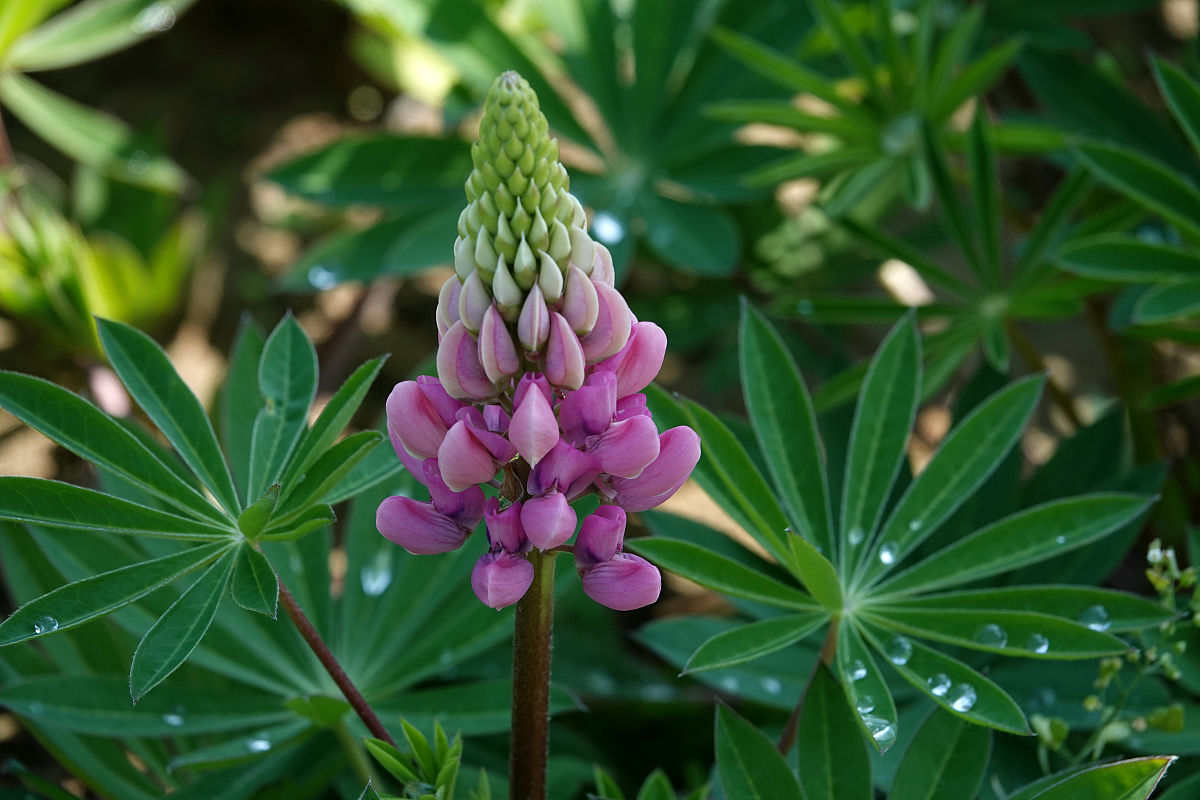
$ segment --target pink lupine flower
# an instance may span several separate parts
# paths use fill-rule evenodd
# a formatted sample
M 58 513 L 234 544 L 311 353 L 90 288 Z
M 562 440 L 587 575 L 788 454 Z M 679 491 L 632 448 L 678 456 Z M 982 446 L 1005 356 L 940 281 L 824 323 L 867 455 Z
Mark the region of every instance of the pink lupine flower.
M 386 499 L 377 510 L 379 532 L 414 553 L 442 553 L 460 546 L 481 521 L 486 521 L 487 550 L 474 566 L 470 584 L 481 602 L 496 609 L 515 603 L 530 589 L 539 552 L 569 549 L 578 518 L 570 503 L 588 493 L 599 494 L 604 504 L 584 520 L 573 549 L 586 594 L 612 609 L 629 610 L 655 602 L 662 586 L 658 568 L 622 549 L 627 512 L 647 510 L 669 498 L 687 478 L 699 458 L 699 438 L 687 427 L 658 434 L 642 391 L 660 371 L 666 351 L 666 335 L 655 323 L 637 321 L 616 286 L 610 251 L 589 236 L 585 211 L 569 189 L 569 180 L 531 90 L 517 75 L 505 74 L 489 94 L 466 188 L 469 204 L 460 217 L 453 249 L 454 274 L 440 289 L 436 314 L 438 377 L 399 383 L 387 401 L 388 432 L 399 459 L 431 495 L 428 503 L 401 496 Z M 482 484 L 500 487 L 503 498 L 483 499 Z

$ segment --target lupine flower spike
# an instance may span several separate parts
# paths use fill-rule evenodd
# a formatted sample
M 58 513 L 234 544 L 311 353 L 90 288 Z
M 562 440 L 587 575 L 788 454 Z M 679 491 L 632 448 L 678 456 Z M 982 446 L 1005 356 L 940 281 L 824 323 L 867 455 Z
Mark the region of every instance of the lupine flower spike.
M 460 217 L 453 252 L 455 273 L 441 289 L 436 316 L 439 335 L 437 377 L 398 383 L 387 402 L 388 429 L 399 458 L 432 495 L 429 503 L 393 496 L 379 506 L 376 525 L 384 536 L 415 554 L 443 553 L 463 545 L 482 518 L 486 523 L 488 549 L 475 566 L 471 583 L 481 602 L 497 609 L 517 602 L 527 591 L 535 574 L 526 554 L 565 546 L 575 533 L 578 518 L 569 503 L 589 493 L 599 495 L 602 506 L 583 521 L 573 550 L 585 593 L 598 602 L 616 610 L 631 610 L 655 602 L 662 582 L 658 569 L 636 555 L 621 552 L 627 513 L 651 509 L 674 495 L 700 458 L 699 436 L 686 426 L 658 434 L 641 392 L 657 375 L 666 351 L 666 335 L 655 323 L 636 320 L 616 287 L 610 253 L 588 235 L 585 210 L 569 190 L 569 179 L 532 89 L 516 72 L 499 76 L 488 94 L 465 188 L 468 203 Z M 485 499 L 481 485 L 503 485 L 502 497 Z

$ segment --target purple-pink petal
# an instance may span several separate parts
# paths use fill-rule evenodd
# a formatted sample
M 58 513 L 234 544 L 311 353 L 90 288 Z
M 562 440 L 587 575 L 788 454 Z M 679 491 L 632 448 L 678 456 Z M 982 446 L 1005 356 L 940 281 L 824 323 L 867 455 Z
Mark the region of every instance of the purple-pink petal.
M 484 554 L 477 562 L 472 571 L 471 584 L 476 595 L 483 604 L 492 608 L 500 609 L 518 602 L 530 587 L 534 577 L 534 568 L 528 560 L 518 555 L 490 552 Z
M 545 376 L 551 385 L 570 390 L 577 389 L 582 385 L 584 377 L 584 354 L 578 337 L 572 329 L 570 323 L 559 313 L 551 311 L 550 332 L 545 353 Z
M 577 518 L 575 511 L 571 508 L 563 494 L 555 492 L 540 497 L 536 497 L 526 500 L 521 510 L 521 523 L 527 537 L 534 546 L 542 550 L 548 550 L 563 544 L 574 534 Z
M 450 489 L 457 492 L 490 480 L 497 471 L 497 464 L 491 453 L 478 439 L 466 420 L 459 420 L 449 429 L 438 451 L 438 462 L 440 466 L 442 478 Z
M 439 344 L 437 355 L 437 368 L 440 381 L 446 392 L 453 397 L 467 400 L 488 398 L 495 395 L 496 387 L 488 378 L 479 360 L 477 341 L 460 320 L 450 327 Z
M 416 501 L 402 496 L 393 496 L 385 499 L 378 507 L 376 517 L 377 529 L 385 537 L 415 555 L 424 555 L 448 552 L 460 547 L 471 531 L 462 527 L 449 517 L 436 510 L 432 503 Z
M 590 333 L 580 340 L 585 360 L 589 363 L 601 361 L 619 352 L 627 342 L 632 324 L 631 314 L 622 295 L 609 284 L 597 281 L 593 274 L 593 280 L 598 299 L 598 313 L 596 322 Z
M 493 497 L 486 501 L 484 516 L 487 526 L 488 538 L 494 549 L 499 549 L 511 553 L 519 553 L 526 549 L 526 536 L 522 523 L 522 503 L 518 500 L 501 511 L 499 499 Z
M 670 498 L 686 481 L 700 458 L 700 441 L 696 432 L 685 426 L 679 426 L 663 433 L 660 437 L 660 452 L 658 457 L 635 478 L 613 478 L 610 482 L 615 493 L 614 501 L 629 512 L 644 511 L 655 507 Z
M 629 338 L 624 348 L 617 354 L 596 365 L 599 370 L 611 370 L 616 374 L 618 382 L 617 391 L 618 397 L 624 397 L 641 391 L 653 381 L 661 369 L 666 350 L 667 340 L 666 335 L 660 327 L 652 322 L 639 322 L 632 326 Z
M 523 458 L 532 466 L 536 466 L 540 460 L 550 452 L 559 441 L 559 427 L 554 412 L 542 391 L 533 386 L 533 391 L 525 391 L 516 405 L 509 428 L 509 440 Z
M 588 376 L 583 386 L 565 396 L 559 407 L 559 420 L 566 439 L 579 444 L 587 437 L 604 432 L 612 422 L 617 402 L 617 378 L 610 372 L 597 371 Z
M 590 278 L 578 267 L 571 265 L 567 271 L 562 313 L 576 333 L 581 336 L 590 332 L 594 326 L 599 312 L 599 303 L 596 289 Z
M 550 330 L 550 313 L 540 288 L 535 284 L 528 294 L 522 306 L 517 325 L 518 339 L 525 350 L 536 353 L 541 351 L 547 341 Z
M 610 560 L 602 562 L 581 571 L 582 585 L 585 593 L 595 601 L 614 610 L 623 611 L 638 609 L 653 603 L 659 598 L 661 591 L 661 574 L 656 567 L 638 556 L 632 554 L 620 553 Z
M 587 450 L 599 460 L 602 472 L 616 477 L 634 478 L 641 474 L 660 454 L 660 443 L 655 424 L 649 416 L 636 416 L 627 420 L 613 423 Z
M 388 397 L 385 406 L 389 429 L 395 432 L 403 446 L 411 455 L 421 459 L 434 457 L 448 429 L 437 409 L 427 398 L 420 385 L 414 381 L 405 381 L 395 385 Z
M 520 368 L 520 362 L 515 346 L 504 322 L 495 306 L 490 304 L 483 317 L 479 335 L 479 358 L 485 373 L 490 381 L 496 384 L 500 384 L 518 372 Z
M 530 495 L 541 495 L 554 490 L 562 492 L 568 501 L 576 499 L 601 473 L 598 460 L 591 455 L 577 449 L 567 442 L 560 439 L 553 449 L 531 471 L 527 486 Z
M 611 559 L 621 550 L 626 522 L 626 512 L 616 505 L 601 505 L 596 511 L 583 520 L 574 550 L 575 559 L 577 568 L 582 569 Z
M 484 494 L 478 486 L 471 486 L 462 491 L 453 491 L 443 480 L 438 459 L 429 459 L 421 463 L 422 482 L 429 490 L 432 503 L 437 510 L 468 530 L 474 530 L 482 520 L 484 515 Z

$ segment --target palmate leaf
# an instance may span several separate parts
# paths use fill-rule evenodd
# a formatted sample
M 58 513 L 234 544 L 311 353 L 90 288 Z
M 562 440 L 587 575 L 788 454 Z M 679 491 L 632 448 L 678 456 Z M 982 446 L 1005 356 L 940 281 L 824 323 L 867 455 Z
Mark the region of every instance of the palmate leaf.
M 262 554 L 247 542 L 239 546 L 230 586 L 233 599 L 242 608 L 260 613 L 272 618 L 276 617 L 279 592 L 278 579 L 270 564 Z
M 769 739 L 753 725 L 724 705 L 718 705 L 716 717 L 715 745 L 718 776 L 729 800 L 770 800 L 774 798 L 803 798 L 804 794 L 786 762 Z
M 1009 800 L 1072 800 L 1086 796 L 1090 800 L 1145 800 L 1151 795 L 1168 768 L 1175 759 L 1173 755 L 1132 759 L 1106 764 L 1095 765 L 1065 776 L 1053 776 L 1045 782 L 1048 786 L 1039 790 L 1023 790 L 1009 796 Z
M 841 688 L 825 666 L 817 668 L 805 699 L 797 731 L 799 777 L 805 800 L 873 800 L 874 795 L 867 749 L 861 737 L 852 735 L 856 727 L 855 715 L 848 706 Z M 870 713 L 866 705 L 860 705 L 860 713 Z
M 821 612 L 808 613 L 774 618 L 752 623 L 713 636 L 698 647 L 684 666 L 683 673 L 692 673 L 731 666 L 753 660 L 801 641 L 828 620 L 828 615 Z
M 1114 145 L 1098 143 L 1083 143 L 1078 146 L 1078 155 L 1082 162 L 1100 181 L 1137 202 L 1176 225 L 1188 236 L 1200 238 L 1200 218 L 1194 212 L 1200 205 L 1200 191 L 1181 177 L 1178 172 L 1163 163 L 1131 150 Z
M 889 793 L 890 800 L 957 800 L 975 796 L 982 782 L 990 757 L 992 735 L 988 729 L 970 724 L 960 718 L 941 710 L 935 710 L 922 725 L 900 764 Z
M 258 368 L 267 335 L 249 315 L 244 315 L 239 324 L 225 380 L 221 389 L 218 406 L 218 417 L 221 442 L 229 458 L 234 479 L 243 499 L 247 505 L 257 498 L 248 498 L 251 442 L 254 422 L 263 403 L 258 384 Z
M 1083 586 L 1021 586 L 1006 588 L 962 591 L 920 596 L 886 602 L 889 609 L 931 611 L 955 610 L 1043 612 L 1074 621 L 1096 613 L 1097 608 L 1103 609 L 1104 629 L 1113 632 L 1138 630 L 1170 621 L 1176 615 L 1158 603 L 1143 597 L 1113 590 Z
M 257 498 L 278 478 L 288 457 L 302 434 L 317 385 L 317 361 L 314 346 L 289 312 L 266 340 L 259 364 L 258 381 L 264 402 L 255 420 L 250 447 L 249 497 Z
M 850 620 L 842 619 L 836 651 L 836 668 L 847 700 L 857 713 L 854 717 L 862 731 L 879 753 L 886 752 L 897 740 L 899 729 L 898 713 L 888 684 L 863 638 Z
M 1117 282 L 1147 283 L 1200 277 L 1200 254 L 1196 250 L 1175 245 L 1147 242 L 1124 234 L 1100 234 L 1073 240 L 1059 250 L 1056 259 L 1062 268 L 1079 276 Z

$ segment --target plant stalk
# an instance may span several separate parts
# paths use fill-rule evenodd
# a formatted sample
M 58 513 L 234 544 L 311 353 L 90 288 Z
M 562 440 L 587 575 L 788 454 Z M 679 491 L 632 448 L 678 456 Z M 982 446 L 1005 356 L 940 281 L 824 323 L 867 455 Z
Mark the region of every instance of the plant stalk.
M 837 646 L 840 624 L 840 616 L 833 616 L 818 658 L 811 670 L 803 690 L 796 704 L 791 713 L 777 745 L 778 751 L 786 757 L 795 740 L 804 703 L 817 671 L 823 664 L 833 670 Z
M 279 584 L 279 599 L 287 614 L 341 691 L 346 699 L 372 735 L 395 746 L 395 742 L 362 695 L 345 672 L 328 646 L 300 607 L 295 598 L 280 579 Z
M 534 578 L 530 588 L 517 604 L 513 651 L 513 692 L 509 775 L 511 800 L 546 800 L 546 772 L 549 738 L 549 705 L 555 552 L 542 552 L 534 549 L 529 557 L 534 569 Z
M 1010 321 L 1007 327 L 1011 339 L 1022 357 L 1033 370 L 1045 373 L 1047 377 L 1046 385 L 1052 400 L 1063 413 L 1076 431 L 1084 426 L 1074 399 L 1068 391 L 1062 387 L 1050 372 L 1043 357 L 1017 324 Z

